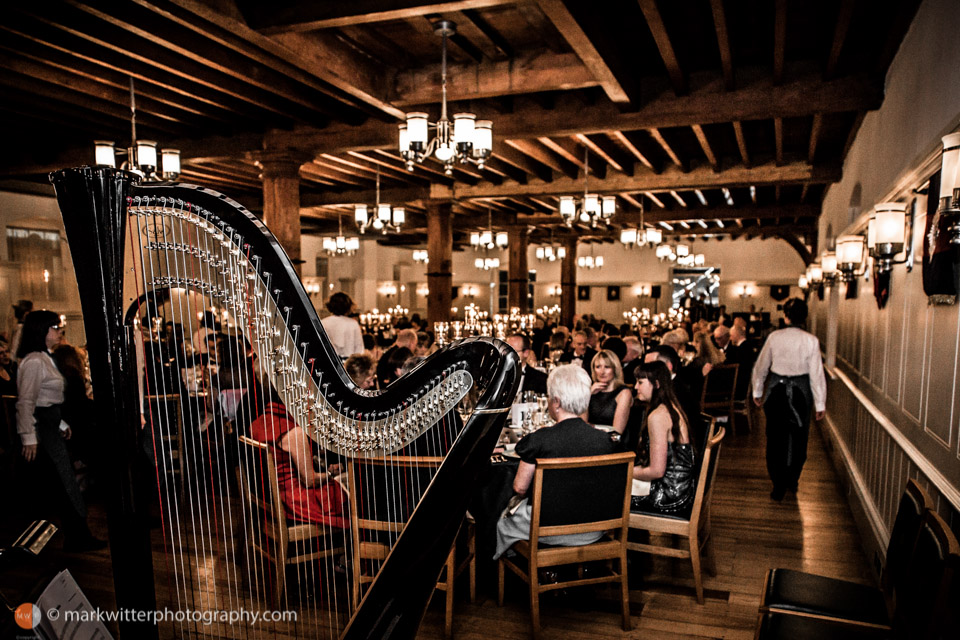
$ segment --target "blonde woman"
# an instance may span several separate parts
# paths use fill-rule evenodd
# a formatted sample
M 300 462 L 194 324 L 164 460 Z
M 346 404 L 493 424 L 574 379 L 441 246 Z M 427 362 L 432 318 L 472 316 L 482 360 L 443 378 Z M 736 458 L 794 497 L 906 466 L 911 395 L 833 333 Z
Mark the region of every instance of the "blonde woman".
M 693 343 L 696 350 L 696 355 L 691 364 L 696 366 L 700 369 L 702 376 L 706 376 L 713 367 L 724 362 L 724 354 L 716 347 L 708 334 L 703 332 L 696 332 L 693 337 Z
M 589 405 L 588 420 L 591 424 L 611 425 L 618 434 L 624 434 L 633 401 L 633 392 L 624 382 L 620 361 L 612 351 L 604 349 L 598 352 L 591 364 L 592 376 L 591 397 Z

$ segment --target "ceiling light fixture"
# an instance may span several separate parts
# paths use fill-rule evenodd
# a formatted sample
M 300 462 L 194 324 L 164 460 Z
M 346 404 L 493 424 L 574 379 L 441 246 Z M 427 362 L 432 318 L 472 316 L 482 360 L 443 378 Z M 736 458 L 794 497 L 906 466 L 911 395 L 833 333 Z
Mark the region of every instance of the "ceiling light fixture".
M 399 126 L 399 149 L 408 170 L 412 171 L 415 164 L 432 155 L 443 164 L 445 175 L 452 175 L 454 162 L 475 163 L 481 170 L 492 151 L 492 122 L 488 120 L 477 121 L 474 113 L 454 113 L 452 124 L 448 118 L 447 103 L 447 39 L 456 33 L 456 23 L 446 20 L 440 20 L 434 24 L 435 33 L 442 37 L 441 89 L 442 93 L 441 116 L 436 124 L 428 123 L 428 113 L 416 112 L 406 114 L 406 123 Z M 437 135 L 428 141 L 429 128 L 435 129 Z
M 601 255 L 594 255 L 594 246 L 591 242 L 591 252 L 589 256 L 582 256 L 577 259 L 577 263 L 578 267 L 588 269 L 599 269 L 603 267 L 604 263 L 604 257 Z
M 376 177 L 376 198 L 373 210 L 374 214 L 371 218 L 367 204 L 356 204 L 355 209 L 355 221 L 359 231 L 362 235 L 369 227 L 377 231 L 386 234 L 388 230 L 399 232 L 405 221 L 405 209 L 401 207 L 392 208 L 391 205 L 380 201 L 380 166 L 378 163 Z
M 418 264 L 428 264 L 429 262 L 428 251 L 425 249 L 417 249 L 412 251 L 414 262 Z
M 352 237 L 345 237 L 342 233 L 342 216 L 338 216 L 338 235 L 334 238 L 328 236 L 323 238 L 322 243 L 322 248 L 328 255 L 335 256 L 347 255 L 350 256 L 354 255 L 359 249 L 359 238 L 354 236 Z
M 176 149 L 164 149 L 159 153 L 162 164 L 158 163 L 157 150 L 157 142 L 149 140 L 138 140 L 136 132 L 136 109 L 134 79 L 130 77 L 130 105 L 131 147 L 119 152 L 127 155 L 120 168 L 138 174 L 146 181 L 155 182 L 176 180 L 180 174 L 180 151 Z M 95 140 L 95 165 L 117 167 L 116 160 L 117 151 L 113 141 Z
M 588 162 L 589 148 L 585 146 L 583 167 L 584 175 L 584 194 L 582 200 L 577 200 L 572 196 L 560 196 L 559 211 L 564 222 L 568 227 L 572 227 L 575 222 L 589 223 L 591 227 L 596 227 L 601 223 L 608 226 L 610 220 L 616 212 L 616 196 L 601 196 L 589 193 L 588 184 L 589 167 Z

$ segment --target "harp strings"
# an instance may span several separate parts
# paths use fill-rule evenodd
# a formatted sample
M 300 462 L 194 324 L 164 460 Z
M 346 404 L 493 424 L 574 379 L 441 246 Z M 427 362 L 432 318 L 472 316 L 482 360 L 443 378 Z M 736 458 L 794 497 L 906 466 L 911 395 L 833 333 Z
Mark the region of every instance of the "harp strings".
M 324 467 L 370 459 L 389 472 L 371 475 L 358 468 L 357 503 L 369 517 L 404 523 L 435 472 L 422 473 L 445 454 L 463 426 L 454 410 L 473 382 L 467 372 L 453 369 L 430 389 L 378 412 L 362 409 L 365 392 L 329 404 L 324 377 L 338 375 L 310 359 L 298 326 L 290 326 L 289 313 L 256 255 L 233 230 L 179 199 L 136 197 L 129 205 L 132 256 L 140 329 L 145 389 L 144 416 L 156 471 L 154 480 L 161 505 L 162 560 L 169 601 L 179 609 L 297 609 L 301 616 L 292 631 L 335 637 L 353 612 L 343 575 L 338 578 L 332 554 L 295 566 L 296 581 L 288 580 L 281 603 L 274 596 L 278 576 L 269 558 L 251 548 L 253 541 L 273 546 L 271 556 L 277 558 L 279 537 L 266 535 L 272 526 L 265 509 L 252 509 L 245 499 L 234 499 L 227 475 L 237 463 L 260 504 L 283 510 L 271 493 L 266 452 L 242 447 L 236 439 L 224 440 L 220 400 L 232 400 L 234 429 L 242 429 L 269 407 L 268 387 L 272 384 L 292 419 L 317 442 Z M 224 310 L 233 321 L 235 334 L 224 343 L 205 344 L 204 314 L 210 309 Z M 175 624 L 177 635 L 236 636 L 224 625 Z M 320 546 L 331 550 L 341 545 L 352 563 L 352 537 L 325 526 Z M 391 548 L 400 532 L 389 530 L 379 538 Z M 203 352 L 220 370 L 199 366 L 197 354 Z M 244 637 L 261 637 L 266 625 L 244 630 Z M 168 322 L 181 328 L 162 341 Z M 181 429 L 182 446 L 175 452 L 177 430 Z M 298 482 L 291 464 L 287 482 Z M 172 481 L 179 470 L 181 489 Z

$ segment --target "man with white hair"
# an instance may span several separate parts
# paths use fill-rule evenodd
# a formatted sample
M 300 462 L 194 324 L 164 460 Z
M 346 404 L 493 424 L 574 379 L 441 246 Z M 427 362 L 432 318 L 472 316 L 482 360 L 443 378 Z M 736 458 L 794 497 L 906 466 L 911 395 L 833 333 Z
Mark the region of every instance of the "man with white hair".
M 617 452 L 616 446 L 608 434 L 593 427 L 583 419 L 589 407 L 591 379 L 580 365 L 570 364 L 557 367 L 549 375 L 547 382 L 549 414 L 556 421 L 553 426 L 542 428 L 524 437 L 516 446 L 516 452 L 521 461 L 512 486 L 516 495 L 522 498 L 512 514 L 499 520 L 497 526 L 497 548 L 493 559 L 498 558 L 516 541 L 529 539 L 531 516 L 531 507 L 528 496 L 535 472 L 537 459 L 605 455 Z M 542 537 L 539 541 L 551 545 L 572 546 L 592 543 L 602 537 L 602 531 L 582 534 Z M 550 489 L 562 495 L 570 495 L 582 490 L 580 483 L 567 481 L 557 476 Z

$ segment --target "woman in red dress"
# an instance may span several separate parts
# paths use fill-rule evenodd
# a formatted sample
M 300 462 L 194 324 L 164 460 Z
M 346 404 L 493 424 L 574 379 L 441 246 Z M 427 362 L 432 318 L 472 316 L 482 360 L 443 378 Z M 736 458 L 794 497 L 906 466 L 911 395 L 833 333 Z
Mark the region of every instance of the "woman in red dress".
M 332 465 L 325 471 L 316 470 L 313 463 L 314 443 L 289 415 L 281 402 L 274 398 L 270 398 L 262 414 L 253 421 L 250 428 L 251 437 L 259 441 L 268 443 L 275 458 L 281 497 L 287 516 L 297 521 L 321 524 L 344 529 L 349 527 L 349 516 L 345 512 L 345 496 L 340 484 L 332 479 L 337 474 L 339 465 Z

